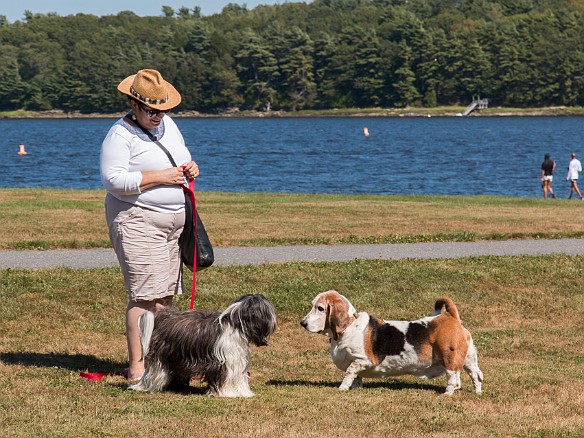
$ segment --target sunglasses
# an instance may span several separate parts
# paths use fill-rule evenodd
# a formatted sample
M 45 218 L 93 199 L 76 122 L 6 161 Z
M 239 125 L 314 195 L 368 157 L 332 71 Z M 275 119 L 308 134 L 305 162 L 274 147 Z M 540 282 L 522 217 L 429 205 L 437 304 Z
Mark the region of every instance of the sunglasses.
M 159 115 L 165 115 L 171 110 L 158 110 L 150 109 L 144 106 L 144 104 L 137 102 L 139 107 L 142 111 L 146 112 L 149 118 L 153 118 Z

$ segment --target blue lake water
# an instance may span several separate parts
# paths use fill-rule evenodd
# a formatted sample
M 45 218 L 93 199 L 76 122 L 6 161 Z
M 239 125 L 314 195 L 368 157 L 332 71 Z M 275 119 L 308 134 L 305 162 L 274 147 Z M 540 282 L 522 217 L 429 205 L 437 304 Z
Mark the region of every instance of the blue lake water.
M 539 180 L 544 153 L 550 152 L 557 165 L 553 186 L 560 197 L 565 197 L 570 190 L 565 178 L 571 151 L 576 151 L 583 160 L 584 148 L 581 143 L 582 117 L 449 117 L 415 118 L 330 118 L 176 119 L 195 161 L 199 163 L 202 175 L 197 181 L 197 191 L 370 194 L 496 195 L 526 197 L 542 196 Z M 18 120 L 2 119 L 0 145 L 0 187 L 37 187 L 87 189 L 101 188 L 99 173 L 99 151 L 103 139 L 114 119 L 62 119 Z M 25 144 L 28 155 L 18 156 L 19 144 Z M 365 126 L 371 135 L 364 136 Z

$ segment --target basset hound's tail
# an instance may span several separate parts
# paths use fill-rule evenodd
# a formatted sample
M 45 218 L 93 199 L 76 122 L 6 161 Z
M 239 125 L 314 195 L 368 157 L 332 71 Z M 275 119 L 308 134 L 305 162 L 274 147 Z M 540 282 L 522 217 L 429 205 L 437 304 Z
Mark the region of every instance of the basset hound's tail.
M 453 300 L 448 297 L 444 296 L 444 297 L 439 298 L 436 302 L 434 307 L 435 315 L 438 315 L 442 313 L 442 308 L 445 307 L 447 313 L 456 319 L 461 320 L 459 315 L 458 310 Z

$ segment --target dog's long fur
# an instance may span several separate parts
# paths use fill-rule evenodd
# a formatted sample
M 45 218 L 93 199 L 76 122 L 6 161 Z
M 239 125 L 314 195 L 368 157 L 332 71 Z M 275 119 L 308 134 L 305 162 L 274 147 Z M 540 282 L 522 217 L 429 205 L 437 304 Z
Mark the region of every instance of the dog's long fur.
M 249 386 L 247 371 L 250 357 L 249 344 L 264 346 L 268 344 L 268 337 L 276 330 L 276 315 L 273 305 L 261 295 L 244 295 L 229 305 L 222 313 L 198 310 L 180 312 L 173 308 L 165 308 L 155 314 L 148 312 L 138 318 L 146 372 L 137 384 L 130 386 L 132 390 L 155 391 L 162 391 L 172 382 L 187 384 L 192 377 L 202 377 L 209 385 L 208 394 L 223 397 L 250 397 L 254 395 Z
M 478 366 L 478 356 L 470 332 L 462 326 L 457 308 L 453 301 L 447 297 L 439 298 L 435 304 L 435 315 L 412 321 L 385 321 L 374 317 L 365 312 L 357 312 L 347 298 L 335 291 L 327 291 L 316 296 L 312 303 L 312 308 L 301 322 L 302 326 L 309 331 L 323 334 L 331 338 L 330 351 L 334 364 L 346 374 L 339 390 L 346 390 L 362 387 L 362 377 L 385 377 L 408 374 L 424 378 L 434 378 L 446 373 L 448 379 L 445 393 L 451 395 L 461 387 L 460 375 L 461 369 L 465 370 L 471 378 L 476 393 L 480 394 L 482 390 L 483 373 Z

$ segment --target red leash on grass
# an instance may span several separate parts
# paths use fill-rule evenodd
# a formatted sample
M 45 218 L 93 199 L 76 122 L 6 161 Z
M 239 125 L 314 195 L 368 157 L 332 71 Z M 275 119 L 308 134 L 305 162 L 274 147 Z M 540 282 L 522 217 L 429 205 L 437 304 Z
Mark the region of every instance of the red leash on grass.
M 194 260 L 193 267 L 193 274 L 191 292 L 190 310 L 194 310 L 194 305 L 196 293 L 196 273 L 197 247 L 196 242 L 197 230 L 196 209 L 196 203 L 194 179 L 189 181 L 188 187 L 183 185 L 183 189 L 191 199 L 194 213 L 193 218 L 194 223 L 193 226 L 195 237 L 194 253 L 193 260 Z M 80 372 L 80 377 L 87 379 L 87 380 L 100 381 L 107 376 L 114 376 L 114 373 L 102 373 L 84 372 Z

